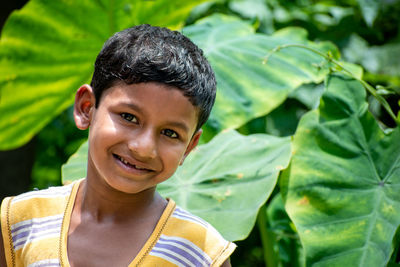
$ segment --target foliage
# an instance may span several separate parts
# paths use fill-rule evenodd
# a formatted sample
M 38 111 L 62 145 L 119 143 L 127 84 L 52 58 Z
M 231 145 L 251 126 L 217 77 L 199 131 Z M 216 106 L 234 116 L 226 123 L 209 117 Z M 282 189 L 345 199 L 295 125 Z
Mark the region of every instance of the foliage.
M 148 1 L 134 0 L 126 1 L 122 0 L 116 1 L 56 1 L 32 0 L 22 9 L 13 13 L 5 24 L 0 41 L 0 80 L 1 92 L 0 113 L 2 117 L 0 121 L 0 149 L 4 150 L 17 147 L 27 142 L 48 123 L 73 103 L 75 91 L 83 83 L 89 82 L 92 74 L 94 61 L 104 42 L 115 32 L 136 24 L 149 23 L 162 26 L 179 27 L 193 6 L 202 1 Z
M 395 56 L 400 42 L 400 17 L 393 11 L 400 10 L 400 1 L 337 1 L 217 0 L 204 3 L 189 11 L 196 3 L 173 1 L 60 1 L 56 3 L 37 0 L 32 0 L 25 8 L 11 16 L 0 38 L 0 83 L 2 95 L 0 113 L 5 115 L 0 122 L 0 143 L 3 149 L 17 146 L 28 140 L 53 118 L 72 103 L 72 94 L 80 84 L 88 81 L 95 55 L 111 31 L 142 22 L 179 27 L 186 24 L 182 31 L 201 47 L 215 69 L 218 85 L 217 101 L 211 119 L 205 128 L 205 142 L 174 176 L 158 189 L 167 196 L 172 196 L 181 205 L 215 224 L 227 238 L 238 240 L 250 235 L 241 247 L 241 258 L 232 257 L 234 266 L 259 265 L 261 250 L 267 266 L 398 266 L 399 234 L 399 147 L 397 142 L 400 130 L 396 123 L 399 119 L 400 68 Z M 70 171 L 81 171 L 77 176 L 85 175 L 85 146 L 63 168 L 65 180 L 75 177 Z M 346 61 L 359 64 L 366 70 L 365 76 L 357 66 L 340 61 L 340 50 Z M 279 175 L 279 183 L 275 186 L 278 173 L 276 166 L 286 167 L 290 159 L 290 165 Z M 238 228 L 219 219 L 229 217 L 229 221 L 238 222 Z M 293 155 L 289 154 L 289 139 L 293 139 Z M 223 130 L 234 128 L 246 136 Z M 90 18 L 87 8 L 99 11 Z M 9 127 L 22 118 L 28 118 L 14 127 Z M 257 215 L 256 228 L 250 233 Z M 64 34 L 60 26 L 68 24 Z M 204 165 L 211 158 L 219 159 Z M 263 248 L 255 248 L 258 241 Z
M 320 83 L 328 72 L 328 68 L 309 68 L 314 64 L 321 64 L 321 57 L 306 50 L 295 49 L 283 51 L 270 60 L 269 64 L 263 64 L 265 55 L 276 46 L 288 43 L 293 43 L 309 45 L 323 51 L 330 51 L 337 55 L 338 51 L 329 43 L 313 44 L 307 40 L 307 34 L 304 30 L 297 28 L 289 28 L 280 31 L 271 36 L 255 33 L 253 28 L 247 23 L 236 18 L 218 15 L 214 15 L 199 21 L 193 25 L 184 28 L 183 32 L 202 48 L 215 71 L 218 83 L 218 90 L 216 103 L 209 120 L 204 129 L 206 140 L 223 129 L 228 129 L 240 127 L 251 119 L 268 113 L 282 103 L 289 93 L 302 84 L 312 82 Z
M 400 183 L 400 146 L 394 145 L 400 137 L 400 127 L 387 134 L 381 130 L 373 117 L 368 111 L 366 100 L 366 92 L 360 83 L 347 77 L 334 75 L 326 79 L 326 90 L 322 98 L 320 108 L 306 114 L 301 120 L 294 137 L 291 163 L 281 187 L 285 194 L 287 211 L 297 228 L 304 248 L 307 252 L 307 262 L 311 265 L 315 263 L 319 266 L 342 266 L 346 263 L 353 263 L 352 266 L 381 266 L 389 261 L 392 250 L 391 244 L 396 230 L 400 224 L 400 201 L 398 190 Z

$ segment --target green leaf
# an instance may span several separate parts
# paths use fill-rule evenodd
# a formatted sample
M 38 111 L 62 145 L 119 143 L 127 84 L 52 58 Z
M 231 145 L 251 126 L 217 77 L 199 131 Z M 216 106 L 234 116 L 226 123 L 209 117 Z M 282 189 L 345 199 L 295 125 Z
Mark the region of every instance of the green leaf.
M 179 168 L 173 177 L 159 186 L 160 193 L 164 196 L 173 198 L 180 206 L 207 220 L 219 230 L 221 234 L 230 240 L 240 240 L 246 238 L 253 226 L 259 209 L 267 199 L 275 186 L 279 172 L 286 167 L 290 159 L 290 139 L 258 134 L 247 136 L 243 136 L 232 130 L 218 135 L 207 144 L 201 146 L 195 151 L 191 153 L 181 168 Z M 229 221 L 235 223 L 225 223 Z
M 328 72 L 328 68 L 320 68 L 314 67 L 324 61 L 321 57 L 305 49 L 293 48 L 288 48 L 273 54 L 265 65 L 265 58 L 270 51 L 280 45 L 287 44 L 300 44 L 307 45 L 325 52 L 331 50 L 334 55 L 338 54 L 336 47 L 330 43 L 312 43 L 307 40 L 307 33 L 299 28 L 290 28 L 282 30 L 271 36 L 255 33 L 251 26 L 243 21 L 233 17 L 218 15 L 214 15 L 197 22 L 194 26 L 184 27 L 183 32 L 202 48 L 206 56 L 209 60 L 216 74 L 218 87 L 216 103 L 209 120 L 205 127 L 205 138 L 209 140 L 214 134 L 224 129 L 237 128 L 254 118 L 267 114 L 282 103 L 286 98 L 289 92 L 304 83 L 321 82 Z
M 310 109 L 314 109 L 318 107 L 319 105 L 320 99 L 324 90 L 324 88 L 322 84 L 304 84 L 297 88 L 289 94 L 289 97 L 294 98 L 298 100 L 302 103 L 308 108 Z
M 286 211 L 284 207 L 284 203 L 281 194 L 277 194 L 269 203 L 267 210 L 267 216 L 268 226 L 269 230 L 273 232 L 275 238 L 274 242 L 276 243 L 275 248 L 276 253 L 279 257 L 281 264 L 280 266 L 294 266 L 292 267 L 303 266 L 304 261 L 302 248 L 300 242 L 297 232 L 295 232 L 293 224 L 288 216 Z
M 261 134 L 246 136 L 241 135 L 234 131 L 227 131 L 219 134 L 208 143 L 200 146 L 188 156 L 184 163 L 171 178 L 158 186 L 158 191 L 165 197 L 169 197 L 175 200 L 177 204 L 208 221 L 219 230 L 224 237 L 230 240 L 240 240 L 245 238 L 251 230 L 255 222 L 258 210 L 265 202 L 275 186 L 279 172 L 286 167 L 290 159 L 290 138 L 282 138 Z M 63 182 L 67 183 L 80 178 L 86 173 L 86 163 L 87 147 L 82 146 L 63 168 Z
M 302 118 L 293 140 L 293 154 L 290 166 L 284 175 L 285 179 L 281 186 L 287 185 L 282 191 L 285 195 L 286 209 L 297 229 L 306 253 L 307 266 L 384 266 L 388 263 L 392 249 L 392 240 L 396 231 L 400 224 L 400 195 L 398 189 L 400 185 L 400 147 L 397 142 L 400 138 L 400 127 L 388 133 L 384 133 L 368 110 L 365 100 L 366 93 L 360 82 L 341 76 L 333 75 L 326 80 L 326 89 L 319 110 L 311 111 Z
M 76 180 L 87 177 L 86 176 L 87 170 L 87 161 L 88 147 L 88 143 L 86 140 L 79 148 L 68 160 L 65 164 L 63 164 L 61 169 L 62 177 L 62 183 L 64 184 L 68 184 Z
M 179 1 L 160 0 L 156 1 L 128 0 L 115 0 L 111 1 L 99 0 L 60 0 L 54 1 L 32 0 L 20 10 L 16 11 L 11 15 L 3 29 L 0 42 L 0 149 L 4 150 L 17 147 L 27 142 L 51 120 L 73 103 L 75 92 L 81 84 L 89 82 L 92 74 L 94 61 L 104 42 L 115 32 L 137 24 L 148 23 L 155 25 L 179 28 L 194 5 L 202 2 L 201 0 Z

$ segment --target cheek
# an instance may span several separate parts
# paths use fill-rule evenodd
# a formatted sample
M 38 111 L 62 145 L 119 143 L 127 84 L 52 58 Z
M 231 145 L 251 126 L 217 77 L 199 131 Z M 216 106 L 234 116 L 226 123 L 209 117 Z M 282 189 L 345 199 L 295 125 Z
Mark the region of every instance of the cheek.
M 166 149 L 162 149 L 163 153 L 161 157 L 163 159 L 164 163 L 171 171 L 175 171 L 175 170 L 179 165 L 183 157 L 186 150 L 186 147 L 182 145 L 183 146 L 178 146 L 170 147 Z
M 118 136 L 123 136 L 123 134 L 118 135 L 118 129 L 113 124 L 111 120 L 107 119 L 108 120 L 96 121 L 91 127 L 89 133 L 90 144 L 99 152 L 103 150 L 107 150 L 107 148 L 115 142 L 117 142 L 117 140 L 116 140 Z

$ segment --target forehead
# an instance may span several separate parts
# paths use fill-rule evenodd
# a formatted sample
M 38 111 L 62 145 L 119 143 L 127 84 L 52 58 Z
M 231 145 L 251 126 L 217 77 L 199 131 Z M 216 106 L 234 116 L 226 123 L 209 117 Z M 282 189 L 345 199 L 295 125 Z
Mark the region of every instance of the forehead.
M 183 92 L 176 87 L 155 82 L 149 82 L 133 84 L 126 84 L 122 82 L 118 82 L 104 92 L 101 100 L 99 104 L 100 106 L 104 105 L 123 106 L 131 107 L 134 109 L 138 109 L 146 115 L 172 120 L 183 120 L 187 123 L 194 123 L 196 127 L 197 125 L 199 109 L 190 102 L 189 98 L 183 95 Z

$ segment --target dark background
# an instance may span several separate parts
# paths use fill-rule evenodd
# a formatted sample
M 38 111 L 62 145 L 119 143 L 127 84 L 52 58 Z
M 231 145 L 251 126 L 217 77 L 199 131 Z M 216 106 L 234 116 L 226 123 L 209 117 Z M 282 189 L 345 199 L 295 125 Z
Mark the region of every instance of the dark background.
M 35 138 L 27 144 L 15 150 L 5 151 L 0 151 L 0 200 L 6 196 L 15 195 L 26 191 L 29 189 L 31 182 L 31 173 L 33 165 L 35 153 Z M 0 0 L 0 28 L 1 30 L 6 20 L 12 11 L 16 9 L 20 9 L 28 0 Z M 0 118 L 1 120 L 1 113 Z

